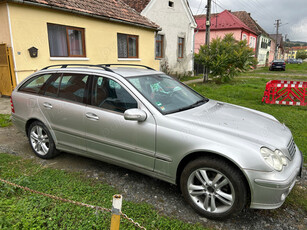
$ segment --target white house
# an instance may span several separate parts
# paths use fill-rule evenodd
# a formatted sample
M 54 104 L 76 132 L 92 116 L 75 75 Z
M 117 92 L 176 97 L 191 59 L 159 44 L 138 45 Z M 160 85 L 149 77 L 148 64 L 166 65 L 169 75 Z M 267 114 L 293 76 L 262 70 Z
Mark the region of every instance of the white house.
M 160 69 L 171 74 L 181 75 L 191 73 L 193 72 L 193 59 L 194 53 L 193 49 L 194 43 L 194 30 L 197 26 L 188 4 L 187 0 L 122 0 L 127 4 L 146 17 L 160 26 L 162 30 L 156 33 L 156 41 L 155 48 L 156 46 L 155 58 L 160 60 Z
M 268 66 L 270 61 L 273 61 L 271 60 L 270 60 L 271 42 L 271 38 L 265 33 L 263 33 L 258 36 L 259 41 L 258 42 L 259 46 L 258 47 L 258 53 L 257 57 L 258 61 L 258 66 Z

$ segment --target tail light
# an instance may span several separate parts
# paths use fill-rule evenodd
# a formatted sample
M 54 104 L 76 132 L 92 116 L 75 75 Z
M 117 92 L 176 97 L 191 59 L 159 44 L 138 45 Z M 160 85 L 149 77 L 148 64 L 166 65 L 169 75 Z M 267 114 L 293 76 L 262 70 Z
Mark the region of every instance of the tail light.
M 12 99 L 12 96 L 10 101 L 11 105 L 11 112 L 14 113 L 15 113 L 14 107 Z

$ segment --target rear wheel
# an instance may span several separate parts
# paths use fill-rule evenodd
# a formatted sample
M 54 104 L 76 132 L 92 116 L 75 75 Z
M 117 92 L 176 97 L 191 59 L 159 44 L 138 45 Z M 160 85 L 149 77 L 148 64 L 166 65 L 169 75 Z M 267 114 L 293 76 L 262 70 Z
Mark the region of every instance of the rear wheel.
M 245 186 L 244 180 L 238 170 L 230 165 L 225 161 L 218 159 L 206 157 L 203 157 L 190 162 L 184 169 L 181 176 L 180 185 L 182 193 L 187 202 L 199 213 L 204 216 L 211 219 L 224 219 L 237 212 L 241 211 L 244 207 L 247 201 L 247 192 Z
M 59 153 L 56 149 L 55 146 L 53 139 L 49 131 L 45 125 L 42 122 L 36 121 L 29 126 L 28 133 L 29 142 L 31 146 L 32 149 L 37 156 L 44 159 L 49 159 L 55 156 Z

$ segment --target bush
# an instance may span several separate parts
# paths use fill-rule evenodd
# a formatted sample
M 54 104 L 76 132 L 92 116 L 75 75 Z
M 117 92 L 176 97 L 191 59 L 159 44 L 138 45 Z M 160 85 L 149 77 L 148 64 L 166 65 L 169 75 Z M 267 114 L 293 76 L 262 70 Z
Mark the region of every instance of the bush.
M 247 41 L 236 41 L 232 34 L 227 34 L 223 39 L 219 38 L 212 40 L 210 46 L 205 45 L 201 46 L 198 54 L 195 54 L 195 62 L 204 65 L 210 69 L 210 75 L 214 77 L 216 81 L 220 83 L 225 82 L 229 82 L 232 78 L 240 73 L 248 70 L 252 68 L 256 63 L 253 50 L 247 46 Z

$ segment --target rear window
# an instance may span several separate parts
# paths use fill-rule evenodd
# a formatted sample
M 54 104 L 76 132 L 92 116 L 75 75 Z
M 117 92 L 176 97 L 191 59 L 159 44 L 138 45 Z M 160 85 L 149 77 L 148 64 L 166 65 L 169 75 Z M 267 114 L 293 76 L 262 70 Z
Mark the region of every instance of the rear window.
M 22 85 L 19 89 L 19 91 L 31 93 L 36 94 L 39 92 L 42 87 L 46 82 L 52 75 L 53 74 L 43 74 L 45 75 L 40 75 L 32 78 L 30 79 Z

